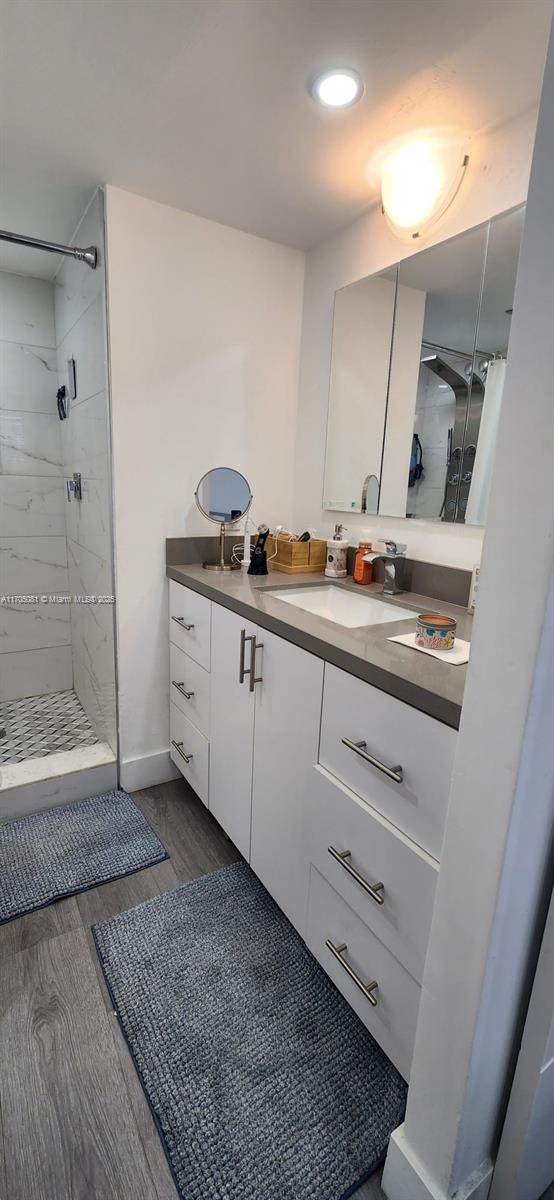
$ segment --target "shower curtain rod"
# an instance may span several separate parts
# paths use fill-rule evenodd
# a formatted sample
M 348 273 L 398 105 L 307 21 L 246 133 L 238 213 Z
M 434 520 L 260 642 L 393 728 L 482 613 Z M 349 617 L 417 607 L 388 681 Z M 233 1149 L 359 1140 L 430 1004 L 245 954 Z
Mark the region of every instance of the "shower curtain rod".
M 23 245 L 62 255 L 69 256 L 86 263 L 92 270 L 97 268 L 97 248 L 93 246 L 85 248 L 73 247 L 36 238 L 0 230 L 0 240 Z

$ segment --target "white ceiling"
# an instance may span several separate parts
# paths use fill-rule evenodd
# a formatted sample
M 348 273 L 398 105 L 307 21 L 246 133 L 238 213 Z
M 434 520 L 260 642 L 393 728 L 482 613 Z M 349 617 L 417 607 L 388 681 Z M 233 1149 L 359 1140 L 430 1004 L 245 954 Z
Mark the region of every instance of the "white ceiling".
M 550 0 L 2 0 L 2 178 L 0 227 L 55 240 L 68 240 L 95 185 L 104 181 L 274 240 L 307 248 L 350 221 L 373 201 L 365 175 L 368 158 L 389 138 L 433 122 L 457 124 L 472 133 L 506 121 L 538 102 L 552 8 Z M 321 109 L 308 96 L 306 83 L 314 73 L 335 64 L 358 68 L 367 87 L 361 104 L 342 113 Z M 49 255 L 0 244 L 0 268 L 50 275 L 53 261 Z

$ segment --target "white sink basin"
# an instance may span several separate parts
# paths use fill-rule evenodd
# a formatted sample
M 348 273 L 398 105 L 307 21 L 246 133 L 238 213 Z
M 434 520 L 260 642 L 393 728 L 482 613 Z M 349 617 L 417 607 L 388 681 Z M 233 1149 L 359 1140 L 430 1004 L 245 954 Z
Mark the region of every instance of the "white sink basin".
M 271 589 L 270 594 L 285 602 L 346 627 L 350 628 L 374 625 L 408 619 L 416 620 L 416 612 L 368 595 L 357 594 L 333 585 L 320 585 L 322 586 Z

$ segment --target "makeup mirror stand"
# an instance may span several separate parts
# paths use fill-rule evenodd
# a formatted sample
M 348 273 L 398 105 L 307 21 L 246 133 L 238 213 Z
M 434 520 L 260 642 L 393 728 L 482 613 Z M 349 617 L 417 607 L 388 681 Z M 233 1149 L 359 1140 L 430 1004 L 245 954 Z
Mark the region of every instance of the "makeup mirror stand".
M 240 563 L 231 561 L 228 564 L 225 560 L 225 547 L 226 523 L 222 522 L 220 526 L 219 545 L 219 561 L 214 563 L 206 562 L 202 564 L 204 569 L 214 571 L 228 571 L 240 569 Z
M 222 467 L 213 469 L 205 473 L 200 480 L 195 493 L 196 503 L 201 513 L 209 520 L 220 526 L 218 562 L 203 562 L 203 569 L 224 572 L 240 569 L 240 562 L 225 562 L 225 540 L 227 527 L 234 525 L 244 517 L 249 510 L 252 502 L 252 494 L 249 483 L 241 473 L 231 468 Z

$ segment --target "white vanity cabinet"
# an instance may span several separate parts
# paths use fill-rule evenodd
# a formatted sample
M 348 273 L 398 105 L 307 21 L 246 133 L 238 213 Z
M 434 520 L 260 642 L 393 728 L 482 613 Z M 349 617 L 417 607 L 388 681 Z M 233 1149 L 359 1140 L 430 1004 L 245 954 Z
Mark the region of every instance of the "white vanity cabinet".
M 252 622 L 228 608 L 172 581 L 170 585 L 170 667 L 171 757 L 305 941 L 328 974 L 407 1080 L 409 1075 L 456 738 L 456 731 Z

